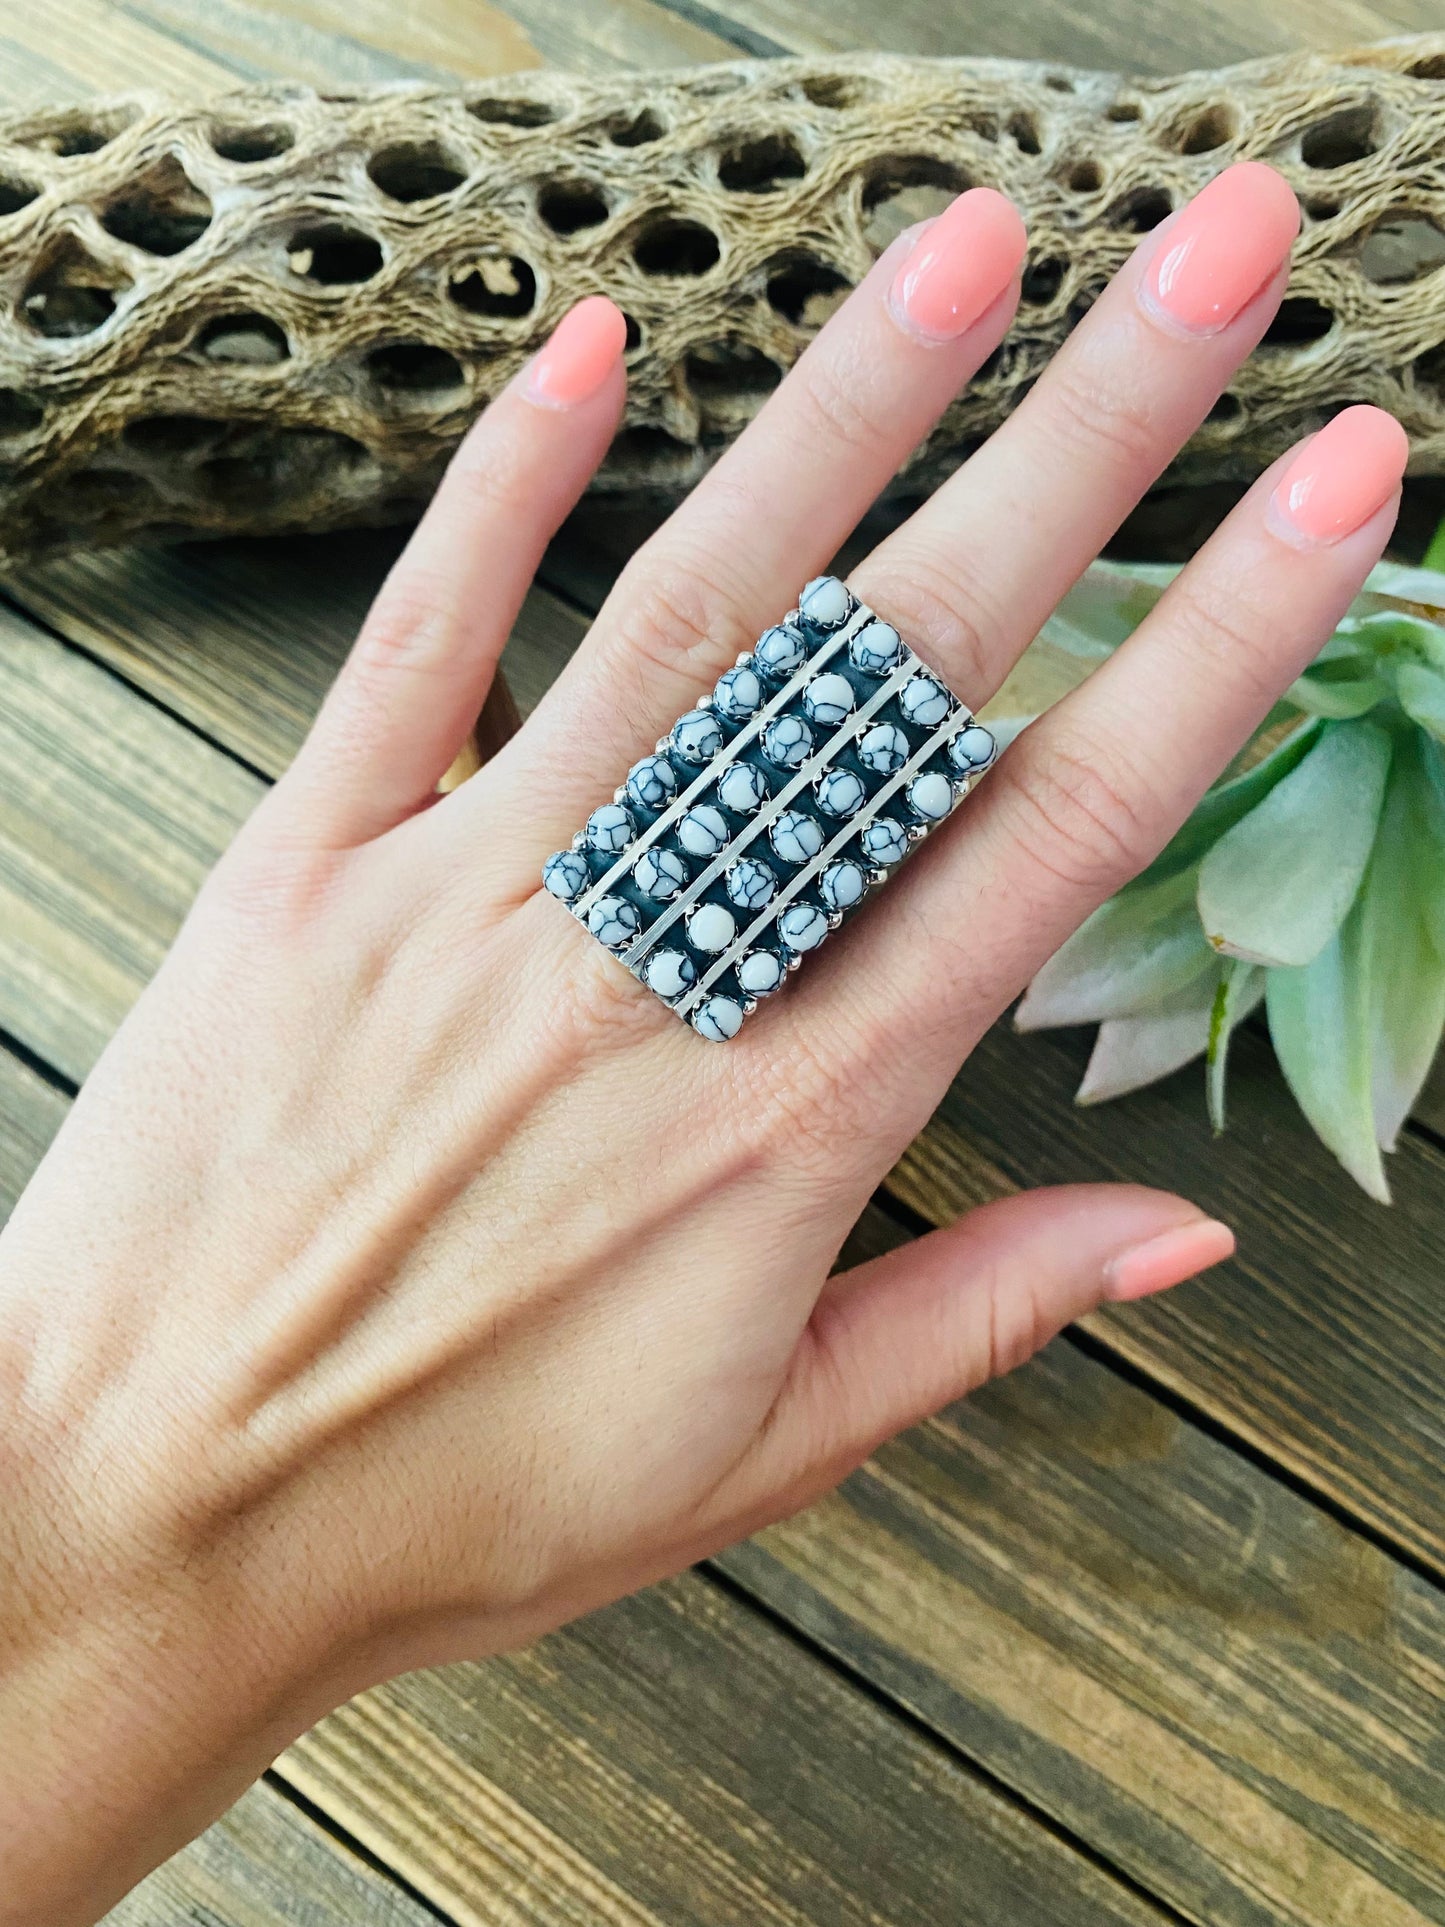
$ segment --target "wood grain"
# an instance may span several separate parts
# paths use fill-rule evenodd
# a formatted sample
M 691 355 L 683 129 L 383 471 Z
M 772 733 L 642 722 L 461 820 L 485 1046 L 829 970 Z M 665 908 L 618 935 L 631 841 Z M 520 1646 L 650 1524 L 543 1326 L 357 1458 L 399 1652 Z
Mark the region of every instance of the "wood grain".
M 295 78 L 319 86 L 405 79 L 437 80 L 478 76 L 549 64 L 582 69 L 643 64 L 676 65 L 728 57 L 735 51 L 725 39 L 649 0 L 608 0 L 606 5 L 572 6 L 565 0 L 513 0 L 505 9 L 477 0 L 415 0 L 402 10 L 383 0 L 124 0 L 63 0 L 64 32 L 56 32 L 56 0 L 8 0 L 0 21 L 0 105 L 63 100 L 87 93 L 146 88 L 195 97 L 261 78 Z
M 266 775 L 276 776 L 290 760 L 403 540 L 406 531 L 390 530 L 261 543 L 223 543 L 73 556 L 6 579 L 1 595 L 103 662 L 158 703 Z M 546 590 L 535 590 L 526 602 L 505 660 L 508 681 L 524 710 L 530 710 L 586 629 L 586 619 Z
M 1440 1594 L 1370 1545 L 1063 1341 L 1028 1367 L 888 1446 L 834 1498 L 724 1556 L 726 1569 L 857 1669 L 1193 1919 L 1252 1927 L 1445 1920 L 1445 1789 L 1439 1757 L 1445 1630 Z
M 1445 1248 L 1445 1157 L 1433 1144 L 1408 1134 L 1389 1166 L 1396 1202 L 1390 1211 L 1372 1204 L 1345 1178 L 1299 1117 L 1260 1038 L 1244 1037 L 1231 1067 L 1231 1127 L 1222 1142 L 1210 1138 L 1196 1070 L 1098 1111 L 1076 1111 L 1070 1101 L 1082 1071 L 1087 1040 L 1073 1032 L 1021 1040 L 1000 1026 L 986 1039 L 930 1127 L 890 1179 L 890 1190 L 930 1220 L 944 1222 L 976 1200 L 979 1160 L 1013 1186 L 1082 1179 L 1124 1179 L 1178 1188 L 1237 1227 L 1241 1249 L 1238 1261 L 1149 1305 L 1099 1313 L 1088 1328 L 1109 1347 L 1433 1567 L 1445 1572 L 1445 1508 L 1439 1476 L 1445 1349 L 1439 1318 L 1440 1258 Z
M 278 1767 L 460 1922 L 672 1927 L 686 1921 L 717 1927 L 856 1927 L 883 1922 L 999 1927 L 999 1923 L 1152 1921 L 1158 1916 L 991 1794 L 754 1614 L 697 1576 L 682 1576 L 553 1635 L 523 1655 L 399 1680 L 343 1710 L 285 1755 Z
M 146 1880 L 106 1917 L 103 1927 L 435 1927 L 436 1916 L 330 1836 L 273 1786 L 262 1781 L 250 1789 L 225 1817 Z
M 941 1489 L 952 1478 L 967 1535 L 988 1568 L 1015 1574 L 1017 1596 L 1002 1605 L 974 1579 L 971 1592 L 938 1548 L 939 1576 L 881 1558 L 875 1537 L 848 1512 L 831 1509 L 819 1530 L 834 1548 L 834 1571 L 815 1573 L 816 1549 L 784 1583 L 768 1576 L 789 1570 L 799 1539 L 765 1565 L 740 1567 L 750 1585 L 812 1630 L 830 1611 L 856 1618 L 854 1662 L 893 1691 L 886 1659 L 869 1642 L 893 1623 L 919 1677 L 935 1675 L 951 1713 L 922 1706 L 953 1740 L 1088 1838 L 1103 1840 L 1146 1885 L 1212 1920 L 1253 1924 L 1256 1832 L 1280 1841 L 1271 1905 L 1285 1906 L 1287 1868 L 1319 1864 L 1323 1883 L 1303 1879 L 1286 1920 L 1315 1918 L 1346 1927 L 1330 1895 L 1363 1892 L 1382 1920 L 1441 1917 L 1409 1829 L 1424 1789 L 1445 1797 L 1418 1757 L 1418 1736 L 1395 1707 L 1424 1706 L 1441 1610 L 1439 1595 L 1281 1491 L 1259 1469 L 1204 1440 L 1092 1361 L 1082 1391 L 1046 1360 L 1034 1404 L 995 1450 L 1022 1479 L 1009 1508 L 975 1505 L 978 1478 L 958 1459 L 942 1476 L 911 1447 L 889 1479 L 916 1545 L 928 1545 Z M 80 1074 L 103 1031 L 137 988 L 202 866 L 260 782 L 99 667 L 15 622 L 0 657 L 0 878 L 25 865 L 18 897 L 33 909 L 19 972 L 9 916 L 0 916 L 0 1021 Z M 1067 1411 L 1066 1392 L 1124 1438 L 1169 1439 L 1155 1482 L 1141 1486 L 1126 1455 L 1080 1492 L 1080 1450 L 1065 1418 L 1056 1446 L 1049 1414 Z M 958 1133 L 923 1140 L 938 1171 L 978 1196 L 1014 1182 L 1010 1144 L 979 1156 Z M 1336 1704 L 1338 1726 L 1309 1736 L 1292 1773 L 1276 1743 L 1283 1706 Z M 1092 1592 L 1139 1566 L 1142 1533 L 1157 1574 L 1118 1599 L 1113 1620 L 1099 1619 Z M 421 1826 L 446 1778 L 395 1793 L 396 1812 L 379 1830 Z M 1337 1637 L 1304 1637 L 1271 1603 L 1266 1577 L 1283 1597 L 1313 1598 L 1312 1624 Z M 1363 1557 L 1377 1589 L 1408 1606 L 1361 1622 L 1355 1606 Z M 1188 1834 L 1184 1811 L 1199 1790 L 1240 1819 Z M 1090 1707 L 1125 1747 L 1101 1745 L 1092 1720 L 1055 1721 L 1032 1701 Z M 1213 1550 L 1202 1568 L 1198 1537 L 1209 1515 L 1200 1496 L 1202 1463 L 1212 1479 Z M 1158 1627 L 1161 1600 L 1188 1604 L 1164 1643 Z M 70 823 L 90 826 L 82 892 Z M 1068 1493 L 1078 1526 L 1061 1539 L 1055 1494 Z M 326 1805 L 370 1845 L 359 1806 Z M 1011 1061 L 995 1081 L 1037 1087 L 1032 1069 Z M 1230 1522 L 1264 1521 L 1249 1557 Z M 1366 1822 L 1341 1829 L 1365 1787 L 1372 1802 Z M 427 1853 L 394 1863 L 416 1880 Z M 68 719 L 84 713 L 94 726 L 77 740 Z M 356 1802 L 377 1804 L 386 1772 Z M 586 1824 L 572 1844 L 597 1852 Z M 1053 1618 L 1041 1622 L 1036 1600 L 1053 1599 Z M 1077 1593 L 1080 1618 L 1071 1627 L 1066 1601 Z
M 1029 0 L 1015 7 L 931 5 L 929 0 L 833 0 L 827 8 L 802 5 L 796 0 L 709 0 L 706 16 L 741 50 L 756 53 L 831 52 L 871 48 L 936 55 L 973 55 L 1033 59 L 1044 56 L 1066 64 L 1162 75 L 1300 47 L 1345 47 L 1389 34 L 1437 29 L 1441 18 L 1431 0 L 1277 0 L 1265 8 L 1244 0 L 1206 0 L 1196 6 L 1160 6 L 1148 0 L 1109 0 L 1083 9 L 1066 0 Z M 681 12 L 692 13 L 691 0 L 675 0 Z
M 200 882 L 263 789 L 260 780 L 134 695 L 106 673 L 0 608 L 0 850 L 0 1026 L 75 1081 L 79 1082 L 161 958 Z
M 68 1111 L 68 1099 L 0 1043 L 0 1222 L 5 1221 Z

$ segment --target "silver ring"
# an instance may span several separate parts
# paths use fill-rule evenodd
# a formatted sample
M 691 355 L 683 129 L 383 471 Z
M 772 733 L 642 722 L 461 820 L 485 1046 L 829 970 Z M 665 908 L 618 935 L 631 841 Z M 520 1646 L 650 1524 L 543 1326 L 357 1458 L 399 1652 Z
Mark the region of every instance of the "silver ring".
M 706 1040 L 727 1041 L 763 999 L 881 884 L 913 846 L 949 815 L 997 754 L 994 737 L 888 625 L 836 578 L 822 575 L 805 586 L 796 609 L 766 633 L 628 774 L 611 801 L 595 809 L 569 849 L 553 855 L 543 869 L 543 885 L 640 981 Z

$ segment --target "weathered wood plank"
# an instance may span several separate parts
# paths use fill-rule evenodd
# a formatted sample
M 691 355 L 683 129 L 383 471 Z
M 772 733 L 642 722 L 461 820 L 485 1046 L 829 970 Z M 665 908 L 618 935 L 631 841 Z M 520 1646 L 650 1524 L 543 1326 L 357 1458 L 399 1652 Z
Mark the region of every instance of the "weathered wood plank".
M 278 1767 L 459 1922 L 599 1922 L 654 1927 L 695 1920 L 716 1927 L 865 1927 L 863 1923 L 948 1922 L 951 1926 L 1156 1920 L 1153 1912 L 1017 1814 L 759 1618 L 697 1576 L 683 1576 L 555 1634 L 530 1651 L 482 1665 L 406 1677 L 350 1706 L 282 1757 Z M 582 1911 L 568 1870 L 580 1848 L 592 1862 L 594 1889 Z M 573 1906 L 564 1912 L 548 1888 L 572 1888 Z
M 251 1788 L 223 1819 L 152 1875 L 107 1916 L 102 1927 L 435 1927 L 436 1916 L 326 1833 L 276 1788 L 262 1781 Z
M 6 580 L 0 595 L 106 663 L 168 709 L 267 775 L 280 774 L 300 741 L 407 532 L 356 532 L 300 540 L 77 554 Z M 532 707 L 585 630 L 586 619 L 543 589 L 529 596 L 507 658 L 507 677 L 524 710 Z
M 920 1676 L 936 1673 L 950 1652 L 951 1733 L 963 1746 L 988 1745 L 990 1764 L 1094 1839 L 1103 1835 L 1143 1882 L 1220 1922 L 1256 1927 L 1248 1832 L 1283 1841 L 1268 1873 L 1278 1888 L 1290 1863 L 1326 1866 L 1331 1891 L 1367 1894 L 1382 1920 L 1442 1917 L 1400 1831 L 1341 1830 L 1336 1816 L 1353 1811 L 1360 1757 L 1369 1762 L 1374 1808 L 1411 1813 L 1421 1773 L 1404 1713 L 1428 1681 L 1441 1599 L 1426 1586 L 1391 1567 L 1390 1587 L 1409 1609 L 1362 1630 L 1352 1603 L 1359 1567 L 1342 1554 L 1331 1569 L 1312 1540 L 1314 1509 L 1275 1490 L 1267 1476 L 1218 1445 L 1216 1514 L 1268 1522 L 1266 1565 L 1240 1555 L 1201 1581 L 1198 1440 L 1191 1431 L 1146 1490 L 1123 1468 L 1100 1467 L 1098 1489 L 1078 1498 L 1076 1539 L 1058 1541 L 1052 1493 L 1080 1488 L 1079 1454 L 1065 1435 L 1050 1458 L 1048 1414 L 1062 1397 L 1047 1379 L 1019 1438 L 999 1450 L 1035 1467 L 1010 1500 L 1020 1518 L 1006 1525 L 973 1498 L 961 1459 L 949 1472 L 969 1513 L 966 1530 L 985 1566 L 1013 1572 L 1020 1595 L 1006 1608 L 957 1582 L 939 1551 L 941 1577 L 925 1583 L 913 1562 L 887 1569 L 866 1532 L 831 1510 L 839 1570 L 856 1572 L 859 1596 L 849 1607 L 864 1626 L 895 1622 Z M 48 638 L 18 634 L 0 654 L 0 710 L 13 734 L 0 738 L 0 785 L 20 830 L 0 813 L 0 877 L 15 861 L 11 837 L 22 836 L 38 915 L 26 938 L 35 966 L 17 995 L 10 918 L 0 916 L 0 1019 L 19 1037 L 61 1039 L 75 1071 L 116 1010 L 114 958 L 128 956 L 132 992 L 197 873 L 199 851 L 221 841 L 224 813 L 246 806 L 259 783 L 93 664 Z M 1071 1628 L 1062 1604 L 1045 1632 L 1032 1614 L 1033 1594 L 1089 1599 L 1100 1577 L 1137 1567 L 1141 1532 L 1159 1569 L 1150 1594 L 1122 1597 L 1116 1610 L 1130 1629 L 1127 1668 L 1091 1650 L 1091 1638 L 1120 1641 L 1118 1625 L 1094 1625 L 1092 1605 Z M 1111 1708 L 1109 1731 L 1128 1731 L 1130 1761 L 1113 1767 L 1085 1726 L 1052 1725 L 1041 1735 L 1025 1715 L 1046 1653 L 1051 1701 Z M 1273 1746 L 1282 1715 L 1273 1693 L 1304 1694 L 1314 1702 L 1340 1701 L 1332 1746 L 1310 1744 L 1291 1779 Z M 39 801 L 43 793 L 49 821 L 64 825 L 83 810 L 99 854 L 81 906 L 93 922 L 77 947 L 68 873 L 79 859 L 66 838 L 47 856 Z M 1316 1621 L 1339 1627 L 1345 1644 L 1301 1638 L 1258 1603 L 1265 1575 L 1286 1595 L 1316 1597 Z M 1133 1407 L 1152 1403 L 1091 1363 L 1085 1394 L 1125 1438 L 1147 1428 Z M 954 1136 L 941 1140 L 976 1194 L 1012 1181 L 1006 1145 L 983 1158 Z M 1233 1833 L 1222 1823 L 1191 1844 L 1182 1814 L 1198 1786 L 1246 1818 Z M 940 1494 L 921 1474 L 894 1481 L 913 1533 L 925 1540 Z M 167 833 L 180 842 L 169 886 L 131 894 L 132 844 L 149 848 L 146 868 L 158 872 Z M 1178 1620 L 1178 1644 L 1160 1645 L 1158 1600 L 1192 1602 Z M 939 1622 L 928 1636 L 909 1600 L 927 1589 Z M 1157 1740 L 1168 1763 L 1158 1787 L 1139 1766 Z M 1437 1186 L 1445 1160 L 1410 1146 Z M 991 1654 L 988 1680 L 971 1670 L 974 1646 Z M 1306 1887 L 1319 1920 L 1346 1924 Z M 859 1651 L 885 1684 L 888 1669 L 859 1639 Z M 965 1717 L 959 1680 L 972 1681 L 978 1700 Z M 804 1616 L 793 1590 L 778 1588 L 777 1604 Z M 112 739 L 124 747 L 125 781 L 115 780 Z M 1058 1566 L 1060 1547 L 1074 1543 L 1078 1571 Z M 817 1619 L 830 1595 L 808 1576 Z M 149 913 L 146 944 L 126 927 Z M 179 757 L 193 758 L 183 785 L 175 785 Z M 1048 1527 L 1036 1545 L 1029 1537 L 1032 1516 Z M 92 720 L 78 739 L 69 722 L 75 714 Z M 1030 1087 L 1010 1062 L 1006 1080 Z M 1181 1667 L 1191 1688 L 1179 1702 Z
M 124 0 L 64 0 L 65 32 L 57 32 L 54 0 L 8 0 L 0 21 L 0 104 L 19 105 L 143 87 L 195 97 L 263 78 L 299 79 L 321 88 L 405 79 L 446 82 L 548 64 L 580 70 L 639 65 L 677 65 L 729 57 L 736 51 L 727 40 L 649 0 L 609 0 L 606 6 L 572 6 L 565 0 L 514 0 L 505 8 L 477 0 L 417 0 L 400 10 L 387 0 Z
M 1279 0 L 1265 8 L 1244 0 L 1204 0 L 1197 6 L 1157 6 L 1146 0 L 1107 0 L 1084 9 L 1066 0 L 1025 0 L 1011 7 L 941 7 L 928 0 L 834 0 L 825 8 L 799 4 L 797 0 L 709 0 L 707 15 L 740 48 L 751 52 L 822 53 L 874 48 L 931 55 L 1053 59 L 1065 64 L 1165 75 L 1297 47 L 1340 48 L 1390 34 L 1439 28 L 1439 10 L 1428 0 Z M 691 0 L 676 0 L 680 11 L 691 13 Z
M 157 965 L 200 881 L 262 792 L 262 782 L 87 662 L 0 607 L 0 853 L 0 1027 L 78 1082 Z
M 6 1219 L 68 1111 L 68 1099 L 0 1043 L 0 1223 Z
M 1341 1526 L 1062 1341 L 1027 1368 L 885 1448 L 832 1499 L 723 1557 L 726 1570 L 823 1643 L 1187 1915 L 1220 1927 L 1327 1927 L 1445 1920 L 1445 1785 L 1439 1757 L 1445 1630 L 1440 1594 Z
M 58 31 L 55 0 L 8 0 L 0 17 L 0 106 L 19 107 L 141 87 L 199 97 L 236 83 L 237 75 L 211 54 L 154 27 L 105 0 L 65 0 L 63 30 Z
M 1154 1303 L 1096 1315 L 1089 1328 L 1110 1347 L 1440 1571 L 1445 1567 L 1445 1513 L 1439 1476 L 1445 1364 L 1438 1299 L 1445 1242 L 1445 1159 L 1433 1145 L 1407 1138 L 1390 1166 L 1395 1208 L 1374 1206 L 1344 1178 L 1292 1105 L 1262 1040 L 1244 1036 L 1231 1062 L 1231 1130 L 1222 1142 L 1211 1139 L 1195 1071 L 1098 1110 L 1079 1112 L 1071 1104 L 1087 1045 L 1077 1033 L 1020 1039 L 1000 1026 L 989 1036 L 890 1180 L 890 1189 L 929 1219 L 943 1223 L 977 1199 L 980 1162 L 1017 1186 L 1078 1179 L 1125 1179 L 1180 1188 L 1236 1227 L 1242 1245 L 1238 1261 Z

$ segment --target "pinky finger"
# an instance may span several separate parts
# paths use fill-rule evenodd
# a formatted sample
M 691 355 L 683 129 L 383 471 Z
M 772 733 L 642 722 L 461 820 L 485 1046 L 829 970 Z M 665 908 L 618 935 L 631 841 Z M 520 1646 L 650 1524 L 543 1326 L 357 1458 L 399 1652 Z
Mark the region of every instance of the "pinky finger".
M 454 760 L 485 701 L 503 648 L 549 539 L 587 485 L 616 429 L 624 399 L 625 318 L 609 300 L 593 296 L 570 310 L 539 354 L 484 413 L 462 443 L 417 530 L 384 585 L 299 755 L 273 798 L 273 809 L 289 814 L 291 834 L 322 847 L 352 847 L 386 832 L 428 800 Z

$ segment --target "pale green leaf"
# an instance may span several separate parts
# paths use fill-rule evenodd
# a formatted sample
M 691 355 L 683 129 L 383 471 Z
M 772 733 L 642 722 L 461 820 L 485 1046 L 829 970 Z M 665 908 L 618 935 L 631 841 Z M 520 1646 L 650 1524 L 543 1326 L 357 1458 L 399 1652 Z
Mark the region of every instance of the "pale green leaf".
M 1100 1026 L 1086 1072 L 1074 1101 L 1087 1106 L 1112 1099 L 1161 1079 L 1199 1056 L 1207 1046 L 1217 970 L 1208 972 L 1154 1013 L 1107 1020 Z
M 1260 967 L 1234 959 L 1226 958 L 1212 1003 L 1208 1032 L 1206 1092 L 1210 1118 L 1215 1133 L 1222 1133 L 1226 1125 L 1226 1089 L 1229 1048 L 1234 1030 L 1264 1001 L 1267 973 Z
M 1394 676 L 1396 691 L 1401 705 L 1409 716 L 1440 741 L 1445 741 L 1445 674 L 1425 665 L 1411 662 L 1401 664 L 1396 668 Z
M 1313 721 L 1299 727 L 1249 770 L 1210 789 L 1167 847 L 1140 877 L 1140 883 L 1164 878 L 1198 862 L 1219 837 L 1253 810 L 1285 776 L 1296 768 L 1319 739 L 1321 724 Z
M 1327 725 L 1309 753 L 1250 813 L 1228 830 L 1205 856 L 1199 871 L 1198 913 L 1209 942 L 1222 953 L 1261 964 L 1302 966 L 1318 953 L 1339 926 L 1358 893 L 1378 823 L 1391 751 L 1389 734 L 1369 721 Z
M 1368 943 L 1372 1081 L 1376 1136 L 1383 1149 L 1391 1150 L 1433 1063 L 1445 1021 L 1445 957 L 1432 938 L 1429 904 L 1440 901 L 1445 884 L 1445 844 L 1436 837 L 1423 743 L 1411 733 L 1397 747 L 1377 840 L 1360 898 Z
M 1370 1016 L 1363 909 L 1358 901 L 1345 921 L 1308 965 L 1298 968 L 1279 968 L 1268 971 L 1266 1000 L 1272 1041 L 1284 1076 L 1317 1135 L 1368 1194 L 1384 1203 L 1390 1200 L 1375 1129 L 1370 1044 Z
M 994 717 L 988 720 L 987 727 L 995 739 L 999 755 L 1012 744 L 1033 721 L 1037 720 L 1035 716 L 1023 715 L 1022 716 Z
M 1124 564 L 1100 561 L 1094 563 L 1064 597 L 1040 633 L 1048 642 L 1077 656 L 1100 660 L 1112 653 L 1148 615 L 1178 571 L 1176 565 Z
M 1378 605 L 1380 596 L 1425 607 L 1445 609 L 1445 572 L 1430 566 L 1413 567 L 1381 561 L 1374 567 L 1367 578 L 1361 595 L 1353 606 L 1357 610 L 1367 610 Z
M 1429 840 L 1425 847 L 1430 855 L 1430 868 L 1419 884 L 1424 914 L 1438 953 L 1445 958 L 1445 753 L 1437 743 L 1422 738 L 1417 741 L 1421 772 L 1421 805 L 1429 829 Z
M 1349 719 L 1365 714 L 1388 696 L 1389 688 L 1369 657 L 1351 651 L 1330 660 L 1319 660 L 1286 691 L 1286 700 L 1311 715 L 1338 720 Z
M 1214 958 L 1201 933 L 1193 900 L 1194 880 L 1191 872 L 1155 883 L 1134 882 L 1097 910 L 1038 973 L 1016 1012 L 1016 1026 L 1024 1031 L 1095 1022 L 1160 1010 L 1178 992 L 1215 968 Z
M 1395 660 L 1421 662 L 1438 668 L 1445 665 L 1445 629 L 1440 622 L 1409 610 L 1389 608 L 1346 619 L 1335 633 L 1358 655 L 1369 657 L 1382 664 Z M 1335 659 L 1333 651 L 1327 660 Z

